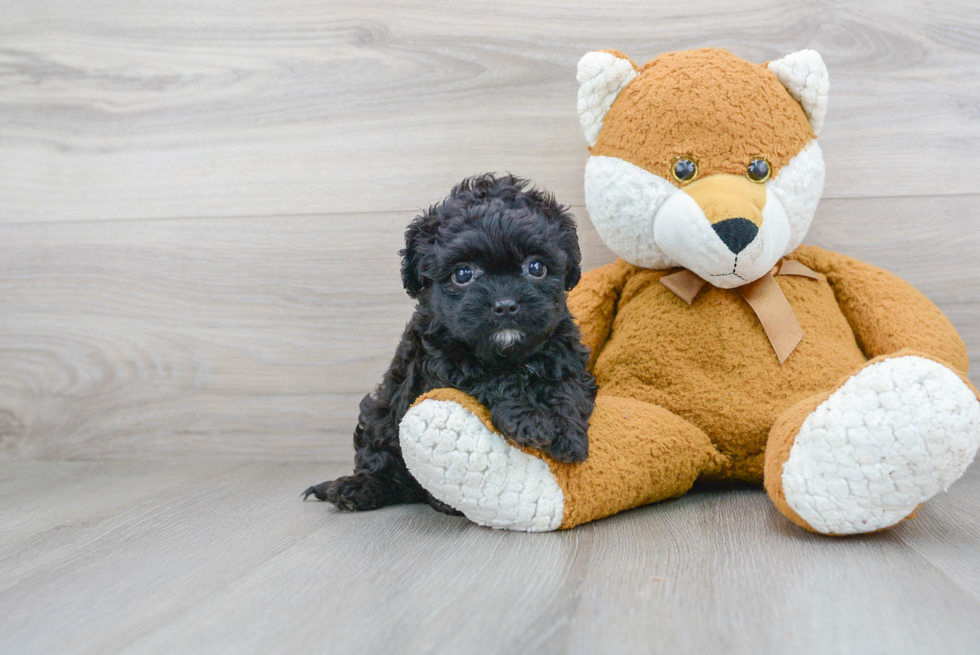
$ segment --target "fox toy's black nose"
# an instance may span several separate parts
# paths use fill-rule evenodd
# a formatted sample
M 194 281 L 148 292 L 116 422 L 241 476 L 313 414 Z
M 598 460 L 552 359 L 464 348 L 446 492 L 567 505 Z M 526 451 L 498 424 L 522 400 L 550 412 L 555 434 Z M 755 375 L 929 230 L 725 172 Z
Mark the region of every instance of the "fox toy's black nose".
M 496 301 L 493 305 L 493 310 L 494 314 L 500 317 L 512 316 L 518 313 L 520 306 L 518 302 L 512 299 L 504 299 Z
M 746 218 L 730 218 L 713 224 L 712 227 L 719 237 L 732 252 L 736 254 L 740 253 L 743 249 L 753 241 L 758 233 L 758 227 Z

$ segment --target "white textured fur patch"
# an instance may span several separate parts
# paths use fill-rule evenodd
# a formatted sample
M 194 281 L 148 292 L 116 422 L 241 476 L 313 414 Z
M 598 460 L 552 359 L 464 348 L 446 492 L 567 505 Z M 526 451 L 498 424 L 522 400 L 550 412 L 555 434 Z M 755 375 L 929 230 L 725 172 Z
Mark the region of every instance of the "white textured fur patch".
M 823 191 L 825 179 L 825 165 L 821 150 L 816 140 L 812 140 L 808 145 L 779 170 L 777 175 L 766 183 L 769 194 L 776 197 L 783 206 L 790 228 L 790 238 L 784 254 L 788 254 L 795 250 L 802 242 L 809 229 Z
M 493 528 L 532 532 L 552 531 L 560 528 L 564 515 L 564 498 L 562 490 L 545 462 L 510 445 L 502 436 L 491 431 L 475 416 L 457 403 L 449 401 L 425 400 L 409 410 L 400 424 L 400 440 L 403 456 L 410 472 L 423 487 L 439 500 L 460 511 L 473 522 Z
M 577 80 L 580 85 L 578 96 L 578 113 L 583 131 L 590 146 L 594 145 L 601 130 L 604 116 L 608 112 L 619 93 L 626 86 L 638 75 L 630 61 L 606 52 L 596 51 L 588 53 L 579 61 L 577 69 Z
M 781 474 L 787 504 L 814 529 L 822 533 L 853 534 L 870 532 L 897 524 L 922 503 L 957 480 L 972 461 L 980 444 L 980 403 L 972 390 L 951 370 L 931 360 L 913 356 L 887 359 L 862 369 L 815 409 L 802 425 Z
M 829 74 L 821 55 L 816 51 L 807 49 L 795 52 L 769 63 L 768 67 L 777 77 L 794 99 L 801 103 L 815 134 L 819 134 L 827 112 L 829 93 Z
M 790 237 L 790 228 L 787 216 L 779 200 L 767 191 L 762 223 L 754 239 L 737 255 L 730 250 L 713 228 L 703 210 L 693 198 L 684 192 L 675 193 L 663 203 L 655 217 L 654 236 L 658 248 L 681 266 L 690 270 L 714 286 L 721 288 L 735 288 L 762 278 L 783 256 Z
M 666 180 L 622 159 L 605 156 L 590 156 L 585 167 L 585 202 L 593 224 L 604 244 L 620 257 L 633 264 L 653 269 L 663 269 L 678 265 L 656 245 L 653 228 L 655 215 L 664 201 L 679 189 Z
M 734 257 L 710 226 L 694 202 L 669 181 L 625 160 L 606 156 L 590 156 L 585 171 L 585 202 L 594 226 L 605 244 L 620 257 L 635 265 L 657 270 L 684 265 L 710 281 L 712 275 L 733 270 Z M 739 286 L 760 277 L 780 258 L 798 248 L 809 229 L 824 187 L 825 167 L 819 144 L 814 140 L 778 171 L 777 175 L 766 183 L 767 195 L 764 226 L 757 244 L 752 244 L 740 255 L 739 278 L 715 278 L 712 282 L 721 287 Z M 662 219 L 661 210 L 669 211 L 668 201 L 693 209 L 673 226 L 661 225 L 657 234 L 653 226 Z

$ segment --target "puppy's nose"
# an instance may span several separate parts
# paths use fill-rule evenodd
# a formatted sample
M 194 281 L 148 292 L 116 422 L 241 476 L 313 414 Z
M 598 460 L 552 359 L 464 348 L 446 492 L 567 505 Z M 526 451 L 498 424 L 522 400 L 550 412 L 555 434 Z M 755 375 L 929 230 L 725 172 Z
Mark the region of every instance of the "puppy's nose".
M 731 251 L 735 254 L 739 253 L 754 240 L 759 231 L 757 226 L 750 221 L 744 218 L 731 218 L 713 224 L 712 227 L 719 237 Z
M 504 299 L 496 301 L 493 305 L 493 310 L 494 314 L 500 317 L 512 316 L 518 313 L 520 307 L 518 302 L 512 299 Z

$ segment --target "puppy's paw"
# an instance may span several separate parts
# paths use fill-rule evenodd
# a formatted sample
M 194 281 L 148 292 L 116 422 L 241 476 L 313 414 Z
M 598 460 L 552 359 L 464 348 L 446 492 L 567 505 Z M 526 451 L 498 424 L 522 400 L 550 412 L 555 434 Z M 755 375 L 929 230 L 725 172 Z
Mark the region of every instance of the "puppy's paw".
M 584 461 L 588 456 L 589 451 L 588 428 L 588 422 L 574 414 L 570 413 L 566 415 L 559 414 L 554 417 L 556 431 L 551 443 L 544 451 L 556 460 L 565 463 L 574 463 Z
M 342 511 L 365 511 L 375 509 L 386 504 L 386 491 L 384 485 L 373 476 L 368 474 L 356 473 L 356 474 L 325 482 L 308 488 L 304 493 L 304 500 L 311 495 L 322 501 L 330 502 Z
M 331 481 L 327 481 L 317 485 L 311 486 L 305 490 L 302 495 L 304 501 L 308 499 L 310 495 L 314 495 L 319 501 L 327 501 L 328 499 L 326 492 L 328 487 L 331 483 Z
M 588 439 L 585 433 L 571 435 L 566 433 L 558 435 L 549 447 L 541 449 L 557 461 L 565 463 L 574 463 L 581 462 L 587 459 L 589 452 L 589 446 Z
M 499 408 L 501 410 L 492 412 L 491 419 L 494 425 L 501 433 L 518 446 L 535 448 L 546 452 L 551 444 L 556 432 L 556 426 L 550 415 L 543 412 L 519 411 L 509 411 L 505 408 Z
M 568 463 L 580 462 L 588 457 L 587 424 L 578 425 L 582 422 L 543 412 L 536 412 L 517 415 L 503 413 L 492 418 L 495 427 L 518 446 L 537 449 L 559 462 Z

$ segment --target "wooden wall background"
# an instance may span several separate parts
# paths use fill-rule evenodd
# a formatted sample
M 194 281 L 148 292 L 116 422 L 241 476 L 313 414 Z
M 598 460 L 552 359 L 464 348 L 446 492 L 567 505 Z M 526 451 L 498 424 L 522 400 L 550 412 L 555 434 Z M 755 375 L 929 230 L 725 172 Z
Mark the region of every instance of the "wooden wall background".
M 980 13 L 976 0 L 937 3 L 758 0 L 663 2 L 524 0 L 519 2 L 236 0 L 0 0 L 0 459 L 123 459 L 175 457 L 347 459 L 358 399 L 378 381 L 413 305 L 399 287 L 397 252 L 404 227 L 421 206 L 437 200 L 463 175 L 505 169 L 535 179 L 576 208 L 589 268 L 612 259 L 591 228 L 582 200 L 582 170 L 587 153 L 575 112 L 575 64 L 588 49 L 616 47 L 643 61 L 668 50 L 715 45 L 759 63 L 807 46 L 821 51 L 832 74 L 831 108 L 821 141 L 828 167 L 826 193 L 809 240 L 898 272 L 928 294 L 959 327 L 976 361 L 980 356 Z

